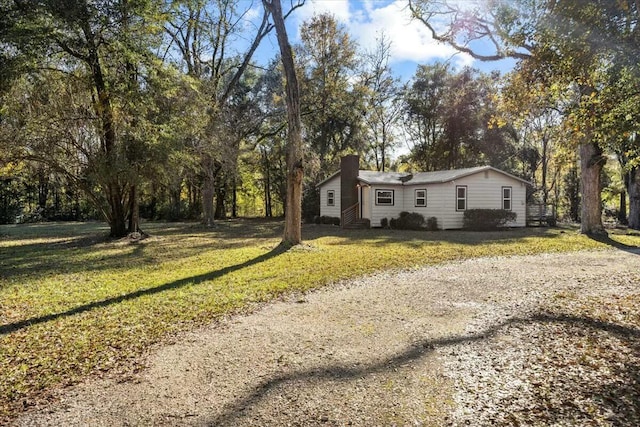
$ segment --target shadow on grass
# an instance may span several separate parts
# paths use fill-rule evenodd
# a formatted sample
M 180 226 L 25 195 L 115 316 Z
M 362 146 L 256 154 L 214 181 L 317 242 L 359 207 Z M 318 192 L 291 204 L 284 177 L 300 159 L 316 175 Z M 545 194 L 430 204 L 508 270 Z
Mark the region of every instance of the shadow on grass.
M 254 245 L 269 246 L 273 244 L 271 241 L 281 236 L 282 222 L 277 220 L 252 220 L 236 219 L 217 223 L 215 227 L 207 228 L 198 223 L 145 223 L 145 228 L 150 234 L 150 239 L 134 240 L 128 238 L 112 239 L 104 231 L 99 223 L 58 224 L 54 223 L 43 225 L 27 225 L 12 226 L 11 233 L 2 238 L 8 241 L 23 243 L 4 247 L 0 244 L 0 277 L 4 278 L 36 276 L 63 272 L 67 273 L 97 271 L 122 268 L 122 260 L 135 260 L 136 265 L 152 265 L 158 262 L 157 256 L 153 250 L 159 249 L 160 253 L 168 247 L 172 257 L 188 257 L 206 250 L 238 249 Z M 46 239 L 38 242 L 26 242 L 36 238 Z M 149 246 L 153 247 L 152 251 L 147 250 Z
M 90 303 L 76 307 L 66 311 L 23 320 L 21 321 L 0 325 L 0 335 L 5 335 L 22 329 L 31 326 L 82 313 L 95 309 L 106 307 L 126 301 L 132 300 L 144 296 L 157 294 L 169 290 L 180 288 L 189 284 L 198 284 L 202 282 L 212 280 L 253 265 L 266 261 L 279 255 L 286 251 L 287 247 L 279 246 L 262 255 L 239 264 L 234 265 L 210 272 L 195 276 L 185 278 L 151 288 L 139 290 L 135 292 Z
M 640 255 L 640 247 L 627 245 L 617 241 L 613 240 L 608 234 L 598 235 L 590 234 L 586 235 L 593 240 L 607 245 L 620 250 L 633 254 Z
M 476 342 L 490 339 L 510 325 L 527 324 L 563 324 L 585 328 L 596 331 L 603 331 L 622 339 L 631 339 L 636 340 L 640 338 L 640 329 L 629 327 L 585 317 L 566 315 L 537 314 L 526 318 L 514 318 L 496 325 L 478 333 L 431 340 L 427 339 L 413 345 L 397 355 L 368 366 L 358 367 L 349 367 L 342 365 L 336 365 L 281 375 L 263 381 L 254 386 L 254 391 L 228 405 L 222 414 L 205 421 L 206 425 L 212 426 L 229 425 L 236 425 L 251 408 L 267 397 L 270 391 L 289 383 L 294 383 L 302 380 L 341 381 L 353 380 L 377 374 L 396 370 L 410 363 L 419 361 L 437 349 L 459 344 Z M 640 401 L 634 401 L 632 408 L 621 408 L 615 402 L 603 401 L 612 405 L 612 410 L 633 414 L 640 414 Z M 621 385 L 619 390 L 626 390 L 625 386 Z
M 473 246 L 494 243 L 506 243 L 528 238 L 557 239 L 571 229 L 547 228 L 536 228 L 526 227 L 506 229 L 494 231 L 445 230 L 433 231 L 419 231 L 388 229 L 343 229 L 333 226 L 321 226 L 307 225 L 303 232 L 304 239 L 313 239 L 330 236 L 341 239 L 328 245 L 355 245 L 372 241 L 378 244 L 399 244 L 411 247 L 421 246 L 425 243 L 436 244 L 457 244 Z

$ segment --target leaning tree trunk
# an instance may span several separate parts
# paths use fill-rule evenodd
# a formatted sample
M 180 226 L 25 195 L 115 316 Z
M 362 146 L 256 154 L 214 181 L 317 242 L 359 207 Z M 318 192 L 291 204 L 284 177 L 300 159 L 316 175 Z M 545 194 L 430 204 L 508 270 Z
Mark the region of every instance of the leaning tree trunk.
M 285 226 L 282 244 L 289 246 L 301 243 L 302 195 L 303 165 L 302 132 L 300 109 L 300 99 L 298 82 L 293 59 L 291 47 L 288 40 L 281 7 L 280 0 L 263 0 L 264 5 L 269 9 L 273 17 L 286 80 L 286 98 L 288 125 L 287 162 L 287 185 L 285 209 Z
M 627 190 L 629 197 L 629 208 L 628 227 L 640 231 L 640 167 L 634 167 L 628 174 L 628 181 Z
M 581 144 L 579 148 L 580 156 L 580 160 L 581 178 L 580 176 L 582 206 L 581 211 L 581 233 L 593 235 L 601 235 L 606 233 L 602 223 L 601 212 L 601 173 L 607 158 L 603 154 L 601 149 L 597 144 L 590 142 L 586 142 Z

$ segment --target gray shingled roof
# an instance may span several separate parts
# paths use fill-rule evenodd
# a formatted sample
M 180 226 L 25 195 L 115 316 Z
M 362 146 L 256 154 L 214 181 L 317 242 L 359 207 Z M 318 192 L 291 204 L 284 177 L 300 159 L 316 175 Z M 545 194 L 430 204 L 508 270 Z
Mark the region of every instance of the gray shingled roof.
M 409 173 L 369 171 L 359 170 L 359 180 L 367 184 L 405 185 L 427 184 L 447 182 L 490 169 L 494 169 L 489 166 L 476 167 L 461 169 L 426 172 Z
M 469 168 L 428 172 L 405 173 L 397 172 L 383 172 L 364 170 L 359 170 L 358 180 L 366 184 L 373 185 L 410 185 L 431 184 L 449 182 L 467 176 L 487 170 L 492 170 L 527 184 L 531 184 L 529 182 L 516 176 L 490 166 L 480 166 Z M 317 185 L 318 187 L 339 174 L 339 170 Z
M 359 172 L 358 179 L 363 182 L 367 184 L 375 184 L 398 185 L 403 185 L 401 178 L 406 177 L 410 175 L 409 173 L 391 172 L 382 172 L 376 171 L 360 170 Z
M 409 184 L 418 184 L 441 183 L 448 182 L 470 175 L 487 170 L 494 169 L 489 166 L 479 166 L 481 167 L 476 167 L 461 169 L 448 170 L 428 172 L 419 172 L 414 174 Z

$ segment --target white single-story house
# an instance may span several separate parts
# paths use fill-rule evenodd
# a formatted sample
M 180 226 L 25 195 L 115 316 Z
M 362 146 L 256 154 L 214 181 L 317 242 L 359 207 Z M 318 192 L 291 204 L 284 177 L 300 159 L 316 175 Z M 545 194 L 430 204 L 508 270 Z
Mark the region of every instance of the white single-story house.
M 382 218 L 397 218 L 402 211 L 419 213 L 426 218 L 436 217 L 439 229 L 462 229 L 464 211 L 468 209 L 505 209 L 516 213 L 516 220 L 506 225 L 514 227 L 526 227 L 526 198 L 527 186 L 532 184 L 525 180 L 493 167 L 487 166 L 442 171 L 409 173 L 405 172 L 384 172 L 360 170 L 358 156 L 352 155 L 342 158 L 341 169 L 317 185 L 320 191 L 320 215 L 341 218 L 343 226 L 357 219 L 366 219 L 371 227 L 380 227 Z

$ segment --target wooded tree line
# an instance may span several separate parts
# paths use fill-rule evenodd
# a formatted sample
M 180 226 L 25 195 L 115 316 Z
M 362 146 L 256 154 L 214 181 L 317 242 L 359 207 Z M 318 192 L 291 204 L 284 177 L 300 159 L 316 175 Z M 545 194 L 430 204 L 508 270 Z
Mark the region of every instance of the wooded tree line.
M 280 57 L 258 61 L 255 51 L 273 30 L 272 8 L 276 2 L 250 3 L 227 0 L 119 0 L 115 1 L 63 0 L 13 1 L 0 1 L 0 223 L 20 220 L 105 218 L 114 237 L 138 230 L 140 217 L 166 220 L 199 219 L 208 225 L 228 216 L 282 216 L 287 198 L 287 119 L 285 79 Z M 519 61 L 514 71 L 504 76 L 440 63 L 419 66 L 409 82 L 401 82 L 390 67 L 391 44 L 383 33 L 374 49 L 364 51 L 332 15 L 317 15 L 302 24 L 299 44 L 293 47 L 299 90 L 304 152 L 302 214 L 308 220 L 320 211 L 316 184 L 338 169 L 340 156 L 357 152 L 370 168 L 426 171 L 489 164 L 534 182 L 531 198 L 557 205 L 565 217 L 582 221 L 584 233 L 602 233 L 601 208 L 615 206 L 620 220 L 640 229 L 640 184 L 638 143 L 640 93 L 638 1 L 521 0 L 474 3 L 416 0 L 409 2 L 412 13 L 438 39 L 484 61 L 512 57 Z M 474 51 L 474 40 L 487 39 L 495 52 Z M 303 3 L 295 3 L 283 12 L 284 18 Z

